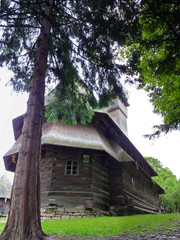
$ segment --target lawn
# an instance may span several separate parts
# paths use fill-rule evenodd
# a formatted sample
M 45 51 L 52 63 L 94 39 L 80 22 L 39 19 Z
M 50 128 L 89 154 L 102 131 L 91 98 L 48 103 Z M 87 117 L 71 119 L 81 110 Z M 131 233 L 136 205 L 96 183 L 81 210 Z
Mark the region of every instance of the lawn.
M 130 234 L 147 232 L 152 232 L 156 231 L 156 229 L 165 231 L 170 228 L 172 229 L 180 225 L 180 214 L 179 213 L 175 214 L 168 214 L 150 215 L 152 214 L 146 215 L 140 215 L 117 217 L 112 217 L 90 218 L 79 218 L 67 220 L 55 220 L 43 221 L 42 224 L 43 231 L 49 234 L 55 234 L 59 236 L 72 235 L 84 237 L 98 237 L 113 236 L 120 235 L 126 233 Z M 0 231 L 1 233 L 6 223 L 0 223 Z

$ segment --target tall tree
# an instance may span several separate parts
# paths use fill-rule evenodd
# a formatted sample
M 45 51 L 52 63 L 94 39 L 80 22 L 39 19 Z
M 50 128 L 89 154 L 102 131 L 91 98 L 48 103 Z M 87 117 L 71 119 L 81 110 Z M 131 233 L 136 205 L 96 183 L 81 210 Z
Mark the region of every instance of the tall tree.
M 157 172 L 158 176 L 153 179 L 165 190 L 165 194 L 161 195 L 160 196 L 160 200 L 161 204 L 166 212 L 179 212 L 180 210 L 180 179 L 178 180 L 176 176 L 173 174 L 171 170 L 162 166 L 161 162 L 157 159 L 150 157 L 146 157 L 146 159 L 153 169 Z
M 163 120 L 163 124 L 155 126 L 155 132 L 151 136 L 157 136 L 162 132 L 166 133 L 172 130 L 180 129 L 180 54 L 180 34 L 179 30 L 180 26 L 180 8 L 179 1 L 175 0 L 170 1 L 168 0 L 152 0 L 146 1 L 142 0 L 140 3 L 140 11 L 138 15 L 139 19 L 138 26 L 137 25 L 138 30 L 136 34 L 132 35 L 128 42 L 129 61 L 128 66 L 131 74 L 137 74 L 140 84 L 139 86 L 147 91 L 154 106 L 154 112 L 162 116 Z
M 39 165 L 41 137 L 41 129 L 43 117 L 45 83 L 45 77 L 47 66 L 47 58 L 50 47 L 50 34 L 53 0 L 49 0 L 44 9 L 44 15 L 37 40 L 37 47 L 34 58 L 34 71 L 33 71 L 30 83 L 30 92 L 27 104 L 27 111 L 22 132 L 22 145 L 19 152 L 12 192 L 10 209 L 6 226 L 1 236 L 1 239 L 42 239 L 46 235 L 42 232 L 40 220 L 40 182 Z M 27 46 L 22 46 L 27 42 L 28 38 L 25 34 L 26 28 L 22 29 L 23 25 L 30 25 L 26 21 L 25 16 L 27 5 L 21 5 L 20 3 L 11 1 L 5 1 L 2 7 L 4 10 L 1 16 L 2 18 L 7 17 L 6 26 L 2 39 L 4 40 L 10 38 L 6 45 L 5 41 L 3 45 L 4 51 L 2 54 L 2 58 L 4 57 L 7 63 L 10 56 L 14 58 L 13 60 L 9 60 L 9 63 L 17 75 L 23 74 L 24 69 L 19 68 L 18 61 L 22 61 L 19 55 L 27 49 L 32 50 Z M 14 12 L 18 11 L 18 15 Z M 15 27 L 10 27 L 15 24 Z M 30 35 L 31 38 L 34 37 Z
M 14 75 L 10 82 L 16 91 L 26 90 L 29 91 L 29 98 L 27 104 L 27 110 L 24 121 L 21 137 L 22 144 L 19 152 L 12 193 L 10 210 L 6 226 L 0 238 L 3 240 L 10 240 L 45 239 L 45 234 L 42 232 L 40 220 L 40 185 L 39 162 L 41 150 L 41 131 L 44 112 L 44 99 L 45 87 L 54 82 L 56 83 L 56 87 L 53 93 L 54 99 L 50 104 L 46 113 L 49 120 L 56 120 L 60 113 L 64 122 L 75 123 L 79 119 L 83 123 L 90 120 L 92 113 L 88 107 L 101 107 L 106 104 L 114 95 L 118 95 L 126 102 L 126 98 L 119 80 L 120 74 L 125 68 L 121 65 L 117 66 L 114 59 L 113 51 L 116 46 L 125 44 L 128 33 L 136 19 L 129 16 L 136 16 L 136 4 L 132 1 L 102 0 L 98 1 L 76 0 L 69 0 L 65 1 L 55 0 L 5 0 L 1 2 L 0 15 L 0 25 L 1 29 L 0 44 L 0 66 L 7 65 Z M 95 95 L 100 99 L 96 100 Z

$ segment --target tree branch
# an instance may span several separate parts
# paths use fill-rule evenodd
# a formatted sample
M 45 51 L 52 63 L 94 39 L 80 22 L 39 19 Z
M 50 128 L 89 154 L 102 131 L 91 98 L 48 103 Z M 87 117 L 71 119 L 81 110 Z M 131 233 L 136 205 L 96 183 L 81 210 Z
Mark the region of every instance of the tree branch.
M 28 24 L 21 24 L 17 26 L 16 24 L 8 25 L 4 25 L 0 24 L 0 27 L 7 28 L 7 27 L 10 28 L 19 28 L 23 27 L 28 28 L 34 28 L 39 29 L 42 27 L 38 26 L 40 27 Z

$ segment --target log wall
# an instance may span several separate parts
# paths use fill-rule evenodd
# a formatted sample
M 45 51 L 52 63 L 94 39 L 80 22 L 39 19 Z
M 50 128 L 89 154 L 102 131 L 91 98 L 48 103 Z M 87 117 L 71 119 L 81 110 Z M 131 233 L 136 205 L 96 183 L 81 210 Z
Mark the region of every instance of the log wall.
M 44 146 L 42 151 L 41 164 L 41 206 L 43 219 L 56 218 L 66 218 L 109 215 L 121 215 L 133 208 L 139 211 L 158 212 L 159 206 L 159 198 L 157 189 L 150 177 L 149 177 L 133 162 L 119 162 L 109 157 L 105 153 L 98 151 L 64 147 L 60 147 Z M 78 162 L 78 175 L 66 175 L 65 170 L 66 166 L 66 162 L 71 160 Z M 90 156 L 89 162 L 83 162 L 83 153 Z
M 103 210 L 109 210 L 109 200 L 110 202 L 109 195 L 110 197 L 109 190 L 109 162 L 106 155 L 100 154 L 93 154 L 92 165 L 92 176 L 90 188 L 93 192 L 93 195 L 94 207 Z
M 154 185 L 152 179 L 145 174 L 135 163 L 136 162 L 129 162 L 125 163 L 122 163 L 122 168 L 123 186 L 124 192 L 128 200 L 127 204 L 132 205 L 138 210 L 145 210 L 148 212 L 158 212 L 159 210 L 159 197 L 156 185 Z
M 94 151 L 62 147 L 44 146 L 42 151 L 41 164 L 41 200 L 42 214 L 46 219 L 50 217 L 61 216 L 61 218 L 68 218 L 68 216 L 101 216 L 103 211 L 103 215 L 108 215 L 109 203 L 109 165 L 105 154 Z M 78 175 L 65 175 L 66 162 L 70 160 L 78 161 Z M 83 154 L 89 155 L 90 159 L 89 162 L 83 163 Z
M 77 149 L 69 148 L 53 148 L 49 149 L 46 147 L 45 153 L 41 161 L 41 179 L 42 185 L 41 189 L 42 195 L 42 205 L 47 205 L 51 203 L 62 207 L 62 206 L 66 205 L 67 207 L 76 205 L 78 203 L 83 205 L 82 196 L 85 198 L 90 195 L 90 189 L 89 187 L 90 183 L 89 168 L 89 164 L 82 164 L 82 150 L 77 151 Z M 66 175 L 65 172 L 66 162 L 70 160 L 74 160 L 78 162 L 78 175 Z
M 123 185 L 122 168 L 122 163 L 118 162 L 113 159 L 111 159 L 110 174 L 110 202 L 111 208 L 114 206 L 121 206 L 126 204 L 126 200 L 123 189 Z

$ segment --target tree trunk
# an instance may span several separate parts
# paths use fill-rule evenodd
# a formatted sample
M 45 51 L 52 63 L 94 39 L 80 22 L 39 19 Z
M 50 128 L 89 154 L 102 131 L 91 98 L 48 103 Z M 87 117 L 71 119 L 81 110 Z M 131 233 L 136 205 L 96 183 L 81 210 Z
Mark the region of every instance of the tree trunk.
M 0 238 L 2 240 L 30 240 L 45 239 L 45 235 L 42 231 L 40 217 L 40 177 L 39 166 L 41 150 L 41 131 L 44 112 L 44 102 L 45 80 L 45 76 L 47 68 L 47 59 L 49 50 L 50 34 L 50 18 L 53 4 L 53 0 L 48 1 L 45 11 L 46 16 L 43 21 L 37 44 L 38 44 L 34 65 L 34 71 L 31 80 L 29 98 L 27 104 L 27 110 L 21 136 L 21 142 L 22 144 L 19 152 L 18 161 L 16 167 L 15 175 L 12 192 L 10 209 L 6 226 Z

